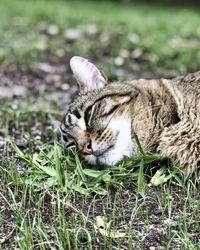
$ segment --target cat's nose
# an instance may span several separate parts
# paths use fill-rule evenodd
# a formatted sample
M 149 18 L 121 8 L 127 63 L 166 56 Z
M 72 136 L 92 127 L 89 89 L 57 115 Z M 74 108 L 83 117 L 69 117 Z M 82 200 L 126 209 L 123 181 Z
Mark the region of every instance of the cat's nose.
M 82 152 L 84 155 L 91 155 L 93 153 L 92 149 L 92 145 L 91 140 L 87 142 L 86 142 L 83 147 Z

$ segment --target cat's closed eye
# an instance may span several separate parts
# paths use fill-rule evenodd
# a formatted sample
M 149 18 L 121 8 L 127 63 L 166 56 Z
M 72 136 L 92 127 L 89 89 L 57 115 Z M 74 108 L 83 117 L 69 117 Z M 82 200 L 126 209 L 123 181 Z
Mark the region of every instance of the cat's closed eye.
M 85 111 L 84 117 L 86 125 L 87 127 L 92 113 L 92 106 L 89 106 Z

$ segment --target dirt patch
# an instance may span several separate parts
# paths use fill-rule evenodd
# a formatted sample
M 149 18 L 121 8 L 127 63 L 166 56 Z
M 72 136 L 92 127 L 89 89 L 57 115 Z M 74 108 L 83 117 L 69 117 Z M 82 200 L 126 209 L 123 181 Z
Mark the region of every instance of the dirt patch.
M 2 166 L 9 171 L 12 170 L 11 164 L 11 159 L 18 161 L 18 170 L 19 174 L 23 175 L 27 165 L 16 158 L 12 148 L 7 142 L 8 136 L 13 140 L 24 153 L 31 149 L 36 152 L 39 148 L 35 140 L 39 140 L 50 144 L 53 143 L 55 122 L 60 120 L 65 111 L 77 92 L 77 86 L 67 65 L 68 61 L 61 64 L 57 64 L 41 62 L 36 70 L 25 71 L 14 65 L 0 71 L 0 84 L 1 122 L 2 128 L 0 131 L 0 162 Z M 124 237 L 121 241 L 121 249 L 141 249 L 165 249 L 168 243 L 172 240 L 171 249 L 179 249 L 183 246 L 180 240 L 176 238 L 173 240 L 169 238 L 169 232 L 179 232 L 180 221 L 182 218 L 182 211 L 185 211 L 187 219 L 191 215 L 192 211 L 182 190 L 172 184 L 172 189 L 170 192 L 170 199 L 168 193 L 163 197 L 164 192 L 159 189 L 152 188 L 148 188 L 144 197 L 138 199 L 137 192 L 137 186 L 133 182 L 125 192 L 120 193 L 116 190 L 110 190 L 108 197 L 90 197 L 86 198 L 77 194 L 70 202 L 71 206 L 65 205 L 64 208 L 66 222 L 69 228 L 73 229 L 74 224 L 70 222 L 80 223 L 80 215 L 77 211 L 87 215 L 88 219 L 94 222 L 96 216 L 105 216 L 113 223 L 112 226 L 123 231 L 128 229 L 133 234 L 129 237 Z M 3 243 L 3 249 L 8 249 L 14 246 L 12 242 L 17 235 L 19 229 L 15 228 L 17 224 L 16 220 L 17 216 L 2 197 L 0 195 L 0 209 L 1 213 L 0 238 L 7 239 Z M 92 239 L 93 245 L 97 249 L 115 249 L 119 244 L 118 240 L 112 239 L 107 243 L 99 232 L 95 231 L 91 223 L 83 225 L 87 230 L 95 232 Z M 44 201 L 43 209 L 41 217 L 46 228 L 53 241 L 55 236 L 51 227 L 51 218 L 55 215 L 50 196 L 47 195 Z M 200 238 L 199 226 L 193 220 L 188 222 L 188 237 L 198 242 Z M 34 218 L 34 211 L 40 210 L 36 197 L 34 202 L 29 202 L 22 207 L 22 213 L 31 212 L 30 218 Z M 79 239 L 79 249 L 85 249 L 85 243 L 88 240 L 83 237 Z M 195 193 L 192 197 L 192 199 L 199 201 L 199 194 Z M 195 210 L 195 217 L 198 218 L 198 210 Z M 0 190 L 3 195 L 5 190 Z M 137 211 L 134 210 L 137 203 Z M 58 221 L 56 226 L 60 226 Z M 164 198 L 165 202 L 160 201 Z

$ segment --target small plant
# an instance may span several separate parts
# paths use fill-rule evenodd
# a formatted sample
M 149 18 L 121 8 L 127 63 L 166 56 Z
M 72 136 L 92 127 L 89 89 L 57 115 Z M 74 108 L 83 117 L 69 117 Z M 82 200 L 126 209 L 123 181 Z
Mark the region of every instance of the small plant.
M 80 193 L 86 195 L 93 193 L 104 195 L 107 193 L 107 189 L 121 186 L 123 188 L 135 180 L 138 182 L 138 192 L 140 195 L 144 195 L 145 180 L 144 173 L 144 169 L 148 167 L 152 163 L 159 159 L 157 156 L 149 155 L 143 155 L 136 157 L 132 157 L 121 162 L 119 165 L 111 167 L 103 167 L 100 171 L 96 165 L 96 167 L 92 166 L 88 167 L 86 163 L 82 162 L 76 152 L 66 149 L 56 141 L 53 145 L 42 144 L 39 153 L 28 153 L 24 154 L 16 145 L 13 141 L 12 145 L 17 155 L 21 160 L 26 161 L 28 165 L 27 176 L 22 180 L 27 184 L 43 188 L 50 188 L 54 186 L 65 192 L 69 189 Z

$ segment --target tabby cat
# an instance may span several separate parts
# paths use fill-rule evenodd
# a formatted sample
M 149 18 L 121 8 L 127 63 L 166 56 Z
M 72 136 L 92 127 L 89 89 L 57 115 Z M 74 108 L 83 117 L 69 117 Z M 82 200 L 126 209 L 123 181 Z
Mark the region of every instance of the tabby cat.
M 64 137 L 69 136 L 73 138 L 86 161 L 91 164 L 99 164 L 112 165 L 124 158 L 139 154 L 138 147 L 133 135 L 135 133 L 145 151 L 158 154 L 163 158 L 167 158 L 171 159 L 173 163 L 181 166 L 186 177 L 192 174 L 198 167 L 200 163 L 200 71 L 189 75 L 175 78 L 171 80 L 164 79 L 154 80 L 146 80 L 142 79 L 123 82 L 109 82 L 96 66 L 91 63 L 86 59 L 77 56 L 71 58 L 70 65 L 73 73 L 79 84 L 80 90 L 80 94 L 71 105 L 61 124 L 61 130 Z

